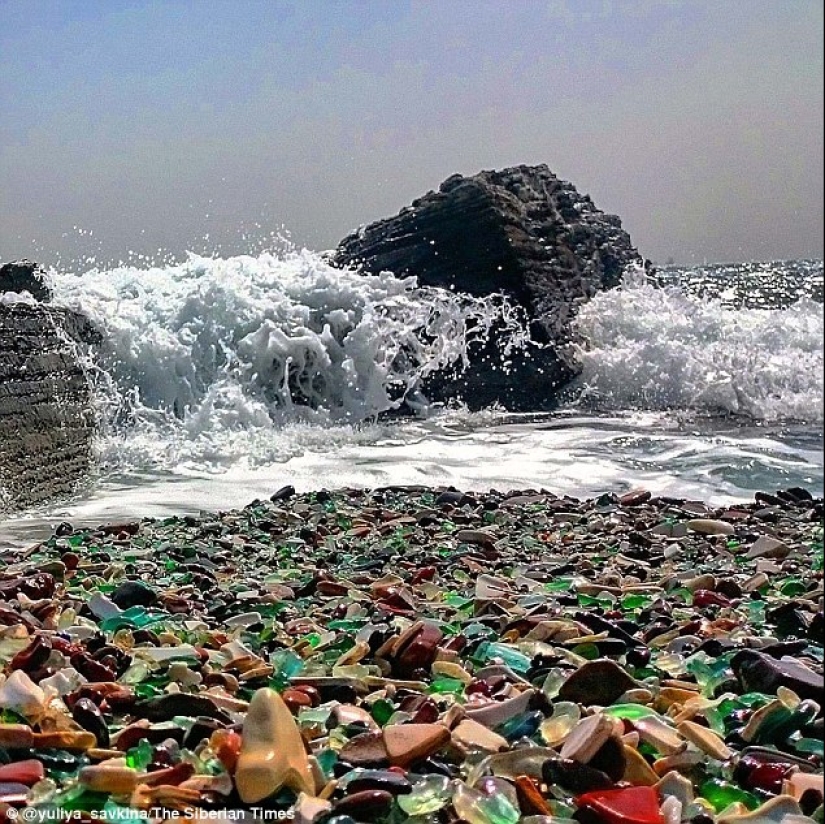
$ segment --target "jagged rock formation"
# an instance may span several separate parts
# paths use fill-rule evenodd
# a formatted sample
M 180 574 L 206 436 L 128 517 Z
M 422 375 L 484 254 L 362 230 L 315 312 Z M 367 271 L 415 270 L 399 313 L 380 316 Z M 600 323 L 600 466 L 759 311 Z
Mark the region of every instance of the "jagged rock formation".
M 40 303 L 2 300 L 6 293 L 25 291 L 44 300 L 51 298 L 41 270 L 32 262 L 20 261 L 0 268 L 0 512 L 23 508 L 71 491 L 89 471 L 92 453 L 92 440 L 96 426 L 90 388 L 77 356 L 76 342 L 99 342 L 99 335 L 89 320 L 72 312 Z
M 420 283 L 482 296 L 501 291 L 526 309 L 534 341 L 547 347 L 515 362 L 505 371 L 501 366 L 495 339 L 475 354 L 471 368 L 452 382 L 442 377 L 424 389 L 439 398 L 457 397 L 477 408 L 497 401 L 514 410 L 536 410 L 552 406 L 557 390 L 576 374 L 576 366 L 565 349 L 570 340 L 570 323 L 578 307 L 600 291 L 617 285 L 627 264 L 644 262 L 617 217 L 599 211 L 588 196 L 578 193 L 572 184 L 558 179 L 545 164 L 483 172 L 471 177 L 455 175 L 444 181 L 438 190 L 416 200 L 397 215 L 366 226 L 342 240 L 331 259 L 335 265 L 358 267 L 367 272 L 391 271 L 399 276 L 415 275 Z

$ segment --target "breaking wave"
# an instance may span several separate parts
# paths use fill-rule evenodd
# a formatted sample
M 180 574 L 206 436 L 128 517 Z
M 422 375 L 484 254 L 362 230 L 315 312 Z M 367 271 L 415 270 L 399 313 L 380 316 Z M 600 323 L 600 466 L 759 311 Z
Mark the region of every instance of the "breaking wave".
M 641 274 L 630 272 L 620 288 L 601 293 L 582 309 L 576 322 L 583 341 L 578 353 L 582 366 L 579 402 L 600 409 L 692 410 L 703 413 L 741 415 L 760 422 L 797 421 L 816 423 L 823 421 L 823 305 L 806 296 L 787 306 L 771 309 L 735 307 L 718 298 L 689 293 L 676 286 L 658 287 Z

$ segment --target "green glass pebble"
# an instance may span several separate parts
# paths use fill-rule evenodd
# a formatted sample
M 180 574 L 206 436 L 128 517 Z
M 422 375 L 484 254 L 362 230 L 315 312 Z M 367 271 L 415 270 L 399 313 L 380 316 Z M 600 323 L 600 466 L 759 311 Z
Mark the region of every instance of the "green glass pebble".
M 651 599 L 649 597 L 642 595 L 628 595 L 621 599 L 620 603 L 623 610 L 628 611 L 640 609 L 646 607 L 651 603 Z
M 650 717 L 658 717 L 658 713 L 649 707 L 641 704 L 615 704 L 602 709 L 603 714 L 618 718 L 632 720 Z
M 100 625 L 104 632 L 114 632 L 118 629 L 123 627 L 134 628 L 142 628 L 158 622 L 165 619 L 163 615 L 151 614 L 141 607 L 131 607 L 122 613 L 102 621 Z M 103 587 L 99 587 L 102 592 Z
M 661 754 L 656 747 L 644 741 L 640 741 L 637 747 L 638 752 L 649 759 L 651 762 L 654 761 L 661 756 Z
M 592 643 L 584 643 L 578 645 L 573 648 L 573 653 L 587 660 L 596 660 L 601 656 L 598 647 Z
M 767 715 L 757 729 L 753 742 L 757 744 L 766 744 L 781 743 L 798 727 L 792 711 L 785 707 L 778 707 Z
M 145 739 L 141 739 L 136 746 L 128 750 L 125 758 L 127 766 L 140 771 L 145 770 L 151 764 L 153 756 L 153 749 L 150 743 Z
M 343 632 L 358 632 L 363 627 L 366 622 L 366 619 L 340 619 L 338 620 L 333 620 L 328 622 L 327 627 L 331 630 L 339 630 Z
M 761 601 L 751 601 L 747 602 L 746 606 L 748 614 L 748 620 L 754 625 L 759 626 L 763 624 L 765 620 L 766 606 L 765 602 L 760 600 Z
M 774 698 L 763 693 L 753 692 L 751 693 L 746 693 L 736 697 L 735 702 L 741 708 L 757 709 L 766 704 Z
M 800 738 L 793 742 L 793 745 L 796 751 L 802 753 L 813 754 L 821 756 L 825 755 L 825 746 L 822 740 L 807 738 Z
M 729 732 L 728 725 L 735 723 L 733 712 L 739 708 L 735 700 L 729 698 L 721 701 L 717 704 L 706 708 L 704 712 L 705 717 L 711 729 L 723 737 Z
M 276 617 L 287 608 L 287 604 L 284 602 L 277 602 L 270 604 L 256 604 L 255 609 L 262 614 L 261 615 L 269 618 Z
M 507 644 L 494 642 L 483 642 L 478 648 L 474 656 L 478 660 L 482 663 L 486 663 L 495 658 L 500 659 L 516 673 L 523 674 L 529 670 L 531 665 L 531 659 L 514 647 Z
M 750 810 L 756 809 L 761 803 L 756 796 L 729 783 L 718 779 L 712 779 L 702 784 L 700 788 L 700 794 L 712 805 L 716 812 L 720 812 L 732 804 L 739 802 L 743 804 Z
M 428 687 L 428 692 L 432 694 L 449 694 L 459 696 L 463 695 L 465 686 L 463 682 L 457 679 L 446 677 L 436 677 Z
M 575 807 L 565 801 L 551 798 L 547 803 L 557 824 L 561 822 L 573 820 L 573 817 L 576 811 Z
M 509 741 L 515 741 L 522 738 L 529 738 L 538 730 L 541 723 L 544 719 L 544 713 L 540 711 L 533 711 L 520 714 L 506 721 L 497 727 L 495 731 Z
M 632 674 L 637 681 L 644 681 L 648 679 L 652 679 L 656 682 L 658 682 L 661 676 L 660 672 L 653 667 L 647 666 L 649 667 L 640 667 L 632 669 Z
M 444 808 L 451 799 L 451 793 L 450 782 L 446 777 L 437 775 L 427 775 L 413 785 L 411 793 L 397 796 L 397 803 L 401 810 L 410 816 L 420 816 L 432 814 Z
M 22 716 L 10 709 L 5 708 L 0 711 L 0 723 L 7 724 L 28 724 L 28 720 Z
M 487 817 L 491 824 L 517 824 L 520 817 L 520 811 L 503 795 L 499 795 L 491 796 L 480 804 L 481 810 Z
M 305 666 L 304 660 L 295 653 L 290 650 L 278 650 L 272 656 L 270 662 L 274 668 L 276 676 L 287 679 L 297 676 L 303 670 Z
M 73 753 L 61 749 L 47 748 L 45 749 L 37 749 L 35 757 L 42 763 L 49 776 L 56 778 L 74 774 L 79 768 L 89 763 L 89 759 L 84 755 Z
M 685 604 L 692 604 L 693 600 L 693 593 L 688 589 L 684 587 L 678 587 L 668 592 L 669 599 L 673 601 L 680 600 Z
M 307 708 L 301 710 L 298 716 L 298 722 L 300 726 L 310 727 L 318 725 L 325 726 L 328 721 L 332 711 L 330 707 L 326 706 L 327 707 Z
M 808 591 L 808 586 L 799 577 L 794 577 L 788 579 L 781 584 L 779 588 L 780 592 L 784 595 L 792 598 L 803 594 Z
M 518 824 L 520 812 L 503 793 L 487 796 L 459 785 L 454 794 L 453 801 L 454 809 L 461 819 L 471 824 Z
M 371 714 L 374 720 L 382 727 L 386 725 L 395 710 L 393 704 L 389 701 L 385 699 L 378 699 L 371 705 Z
M 550 592 L 569 592 L 573 583 L 573 579 L 569 578 L 560 578 L 544 584 L 545 591 Z
M 492 628 L 476 622 L 474 622 L 466 626 L 463 631 L 463 636 L 469 640 L 477 638 L 485 638 L 489 639 L 497 636 L 497 633 Z
M 134 686 L 135 695 L 141 698 L 150 698 L 155 697 L 161 694 L 161 690 L 160 690 L 151 684 L 147 683 L 139 683 Z
M 338 762 L 338 754 L 334 751 L 330 749 L 325 749 L 317 755 L 316 758 L 318 765 L 324 775 L 328 780 L 332 778 L 335 764 Z

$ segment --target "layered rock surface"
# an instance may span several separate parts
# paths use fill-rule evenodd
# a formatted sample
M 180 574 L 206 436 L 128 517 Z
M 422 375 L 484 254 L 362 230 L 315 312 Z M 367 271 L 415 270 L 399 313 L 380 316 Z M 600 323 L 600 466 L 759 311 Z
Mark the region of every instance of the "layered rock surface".
M 545 164 L 482 172 L 470 178 L 455 174 L 443 182 L 437 192 L 429 192 L 396 215 L 366 226 L 342 240 L 331 259 L 335 265 L 358 267 L 367 272 L 391 271 L 398 276 L 415 275 L 421 285 L 445 288 L 480 296 L 501 292 L 523 307 L 530 321 L 532 339 L 545 349 L 528 351 L 508 366 L 503 366 L 496 337 L 475 353 L 472 367 L 454 381 L 441 376 L 427 390 L 442 399 L 458 397 L 476 408 L 497 401 L 512 409 L 534 410 L 552 406 L 557 390 L 575 376 L 578 368 L 566 348 L 570 341 L 570 325 L 578 307 L 600 291 L 619 285 L 624 268 L 630 263 L 645 264 L 616 216 L 603 213 L 571 184 L 556 177 Z
M 41 272 L 35 264 L 23 261 L 0 267 L 0 511 L 23 508 L 68 492 L 87 474 L 90 466 L 92 438 L 95 428 L 91 391 L 77 355 L 76 342 L 94 342 L 96 332 L 88 320 L 72 312 L 32 301 L 3 302 L 3 296 L 9 293 L 28 293 L 39 299 L 48 300 L 50 296 Z

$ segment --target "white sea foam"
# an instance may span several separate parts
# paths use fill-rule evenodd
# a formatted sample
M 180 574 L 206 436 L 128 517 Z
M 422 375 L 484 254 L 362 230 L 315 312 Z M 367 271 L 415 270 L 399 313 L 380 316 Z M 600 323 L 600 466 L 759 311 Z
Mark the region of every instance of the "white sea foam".
M 4 292 L 0 292 L 0 305 L 26 304 L 31 305 L 36 305 L 38 302 L 29 291 L 25 290 L 22 292 L 16 292 L 12 291 Z
M 417 288 L 414 279 L 399 280 L 389 274 L 367 277 L 330 268 L 317 253 L 290 251 L 220 259 L 190 255 L 185 261 L 151 268 L 124 267 L 78 274 L 50 273 L 56 303 L 85 312 L 102 330 L 104 341 L 92 370 L 106 427 L 99 447 L 103 467 L 128 469 L 144 467 L 200 472 L 282 463 L 305 453 L 335 452 L 347 444 L 367 446 L 405 435 L 408 430 L 366 423 L 406 402 L 423 403 L 416 390 L 422 376 L 466 361 L 469 341 L 502 320 L 509 327 L 513 347 L 521 344 L 524 332 L 518 313 L 501 299 L 476 299 L 439 290 Z M 823 318 L 820 304 L 804 299 L 785 309 L 731 309 L 715 299 L 691 297 L 675 287 L 657 288 L 631 272 L 622 288 L 600 294 L 581 310 L 577 324 L 585 342 L 579 352 L 583 368 L 578 405 L 612 413 L 629 409 L 737 414 L 761 421 L 822 421 L 823 388 Z
M 726 308 L 722 300 L 688 295 L 676 288 L 656 288 L 639 273 L 630 272 L 622 287 L 600 294 L 581 310 L 576 324 L 585 342 L 580 349 L 582 400 L 600 409 L 682 409 L 710 413 L 729 413 L 763 421 L 797 420 L 815 423 L 823 420 L 823 306 L 805 297 L 784 309 L 760 309 Z
M 336 443 L 378 436 L 359 429 L 359 423 L 406 403 L 424 402 L 416 393 L 420 380 L 433 372 L 466 364 L 469 342 L 485 335 L 495 322 L 507 326 L 511 346 L 519 346 L 525 332 L 515 308 L 499 298 L 479 299 L 434 289 L 418 289 L 414 279 L 398 279 L 389 274 L 365 276 L 330 268 L 317 253 L 299 252 L 215 259 L 192 256 L 180 264 L 142 269 L 127 266 L 106 271 L 91 270 L 79 275 L 50 273 L 56 302 L 84 312 L 104 333 L 92 372 L 98 385 L 103 417 L 110 422 L 101 453 L 104 464 L 214 467 L 285 460 L 307 448 L 331 448 Z

